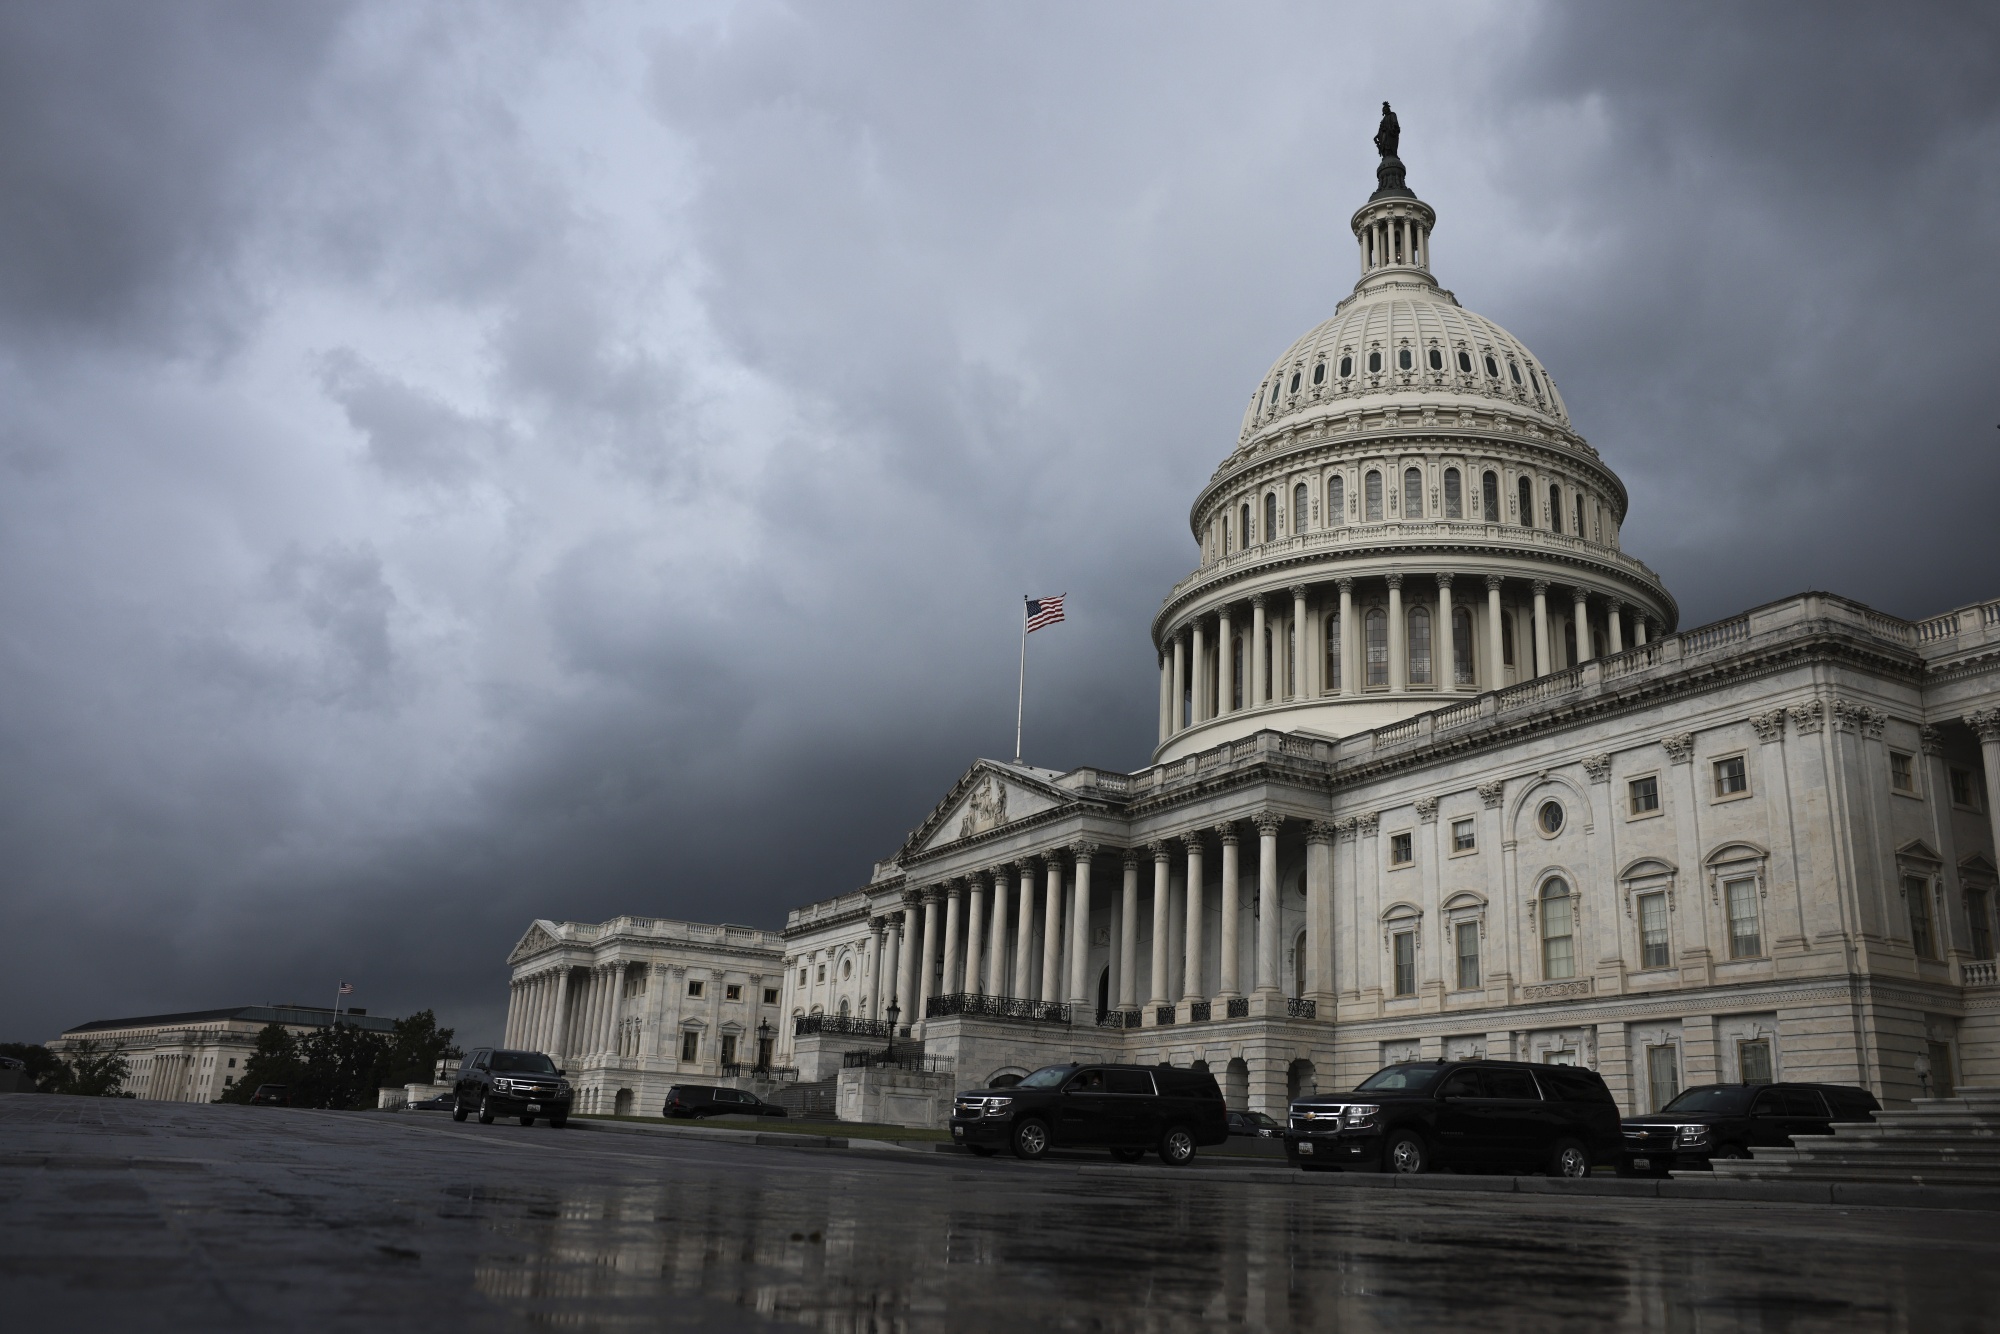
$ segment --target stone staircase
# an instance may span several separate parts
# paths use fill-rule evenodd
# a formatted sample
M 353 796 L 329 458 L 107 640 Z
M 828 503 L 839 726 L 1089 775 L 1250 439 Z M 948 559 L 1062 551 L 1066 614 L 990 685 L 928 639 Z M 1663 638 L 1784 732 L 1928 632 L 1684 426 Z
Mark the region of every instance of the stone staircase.
M 838 1075 L 827 1079 L 811 1082 L 795 1082 L 784 1085 L 766 1100 L 784 1109 L 789 1116 L 823 1120 L 835 1120 L 837 1109 Z
M 1713 1179 L 1833 1182 L 1871 1182 L 1969 1187 L 2000 1187 L 2000 1087 L 1959 1088 L 1952 1097 L 1914 1100 L 1910 1110 L 1880 1111 L 1872 1122 L 1837 1124 L 1831 1136 L 1796 1137 L 1790 1149 L 1756 1149 L 1751 1160 L 1714 1162 Z

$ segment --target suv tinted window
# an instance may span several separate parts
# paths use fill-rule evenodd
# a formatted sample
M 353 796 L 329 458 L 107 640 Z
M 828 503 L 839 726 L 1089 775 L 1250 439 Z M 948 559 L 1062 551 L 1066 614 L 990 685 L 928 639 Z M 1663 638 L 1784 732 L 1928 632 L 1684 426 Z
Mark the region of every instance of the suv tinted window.
M 1438 1091 L 1438 1097 L 1477 1097 L 1486 1096 L 1486 1086 L 1481 1072 L 1474 1069 L 1461 1069 L 1450 1075 Z
M 1800 1088 L 1787 1088 L 1780 1090 L 1780 1108 L 1788 1115 L 1805 1117 L 1826 1118 L 1829 1114 L 1818 1092 L 1812 1089 Z
M 1146 1071 L 1113 1069 L 1105 1072 L 1105 1091 L 1115 1094 L 1136 1094 L 1151 1095 L 1155 1092 L 1150 1075 Z
M 1393 1091 L 1426 1092 L 1436 1082 L 1441 1068 L 1433 1064 L 1404 1064 L 1390 1066 L 1376 1072 L 1358 1086 L 1357 1091 Z
M 539 1053 L 513 1052 L 494 1052 L 492 1059 L 492 1069 L 496 1072 L 511 1072 L 541 1074 L 554 1074 L 556 1069 L 553 1063 L 546 1055 Z
M 1535 1072 L 1547 1096 L 1553 1100 L 1577 1103 L 1616 1103 L 1608 1089 L 1595 1073 L 1581 1067 L 1549 1066 Z
M 1828 1088 L 1820 1090 L 1831 1106 L 1834 1118 L 1846 1120 L 1858 1120 L 1869 1119 L 1878 1106 L 1872 1095 L 1860 1090 Z
M 1540 1101 L 1540 1094 L 1533 1076 L 1526 1070 L 1503 1068 L 1488 1068 L 1483 1071 L 1489 1097 Z

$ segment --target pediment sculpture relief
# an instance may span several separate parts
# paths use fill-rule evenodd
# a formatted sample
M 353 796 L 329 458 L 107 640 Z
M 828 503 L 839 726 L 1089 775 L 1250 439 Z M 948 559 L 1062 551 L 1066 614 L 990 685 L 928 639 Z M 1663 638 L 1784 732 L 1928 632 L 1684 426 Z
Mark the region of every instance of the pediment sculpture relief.
M 972 791 L 960 823 L 959 838 L 966 838 L 986 831 L 1005 823 L 1007 819 L 1007 787 L 990 774 L 985 774 Z

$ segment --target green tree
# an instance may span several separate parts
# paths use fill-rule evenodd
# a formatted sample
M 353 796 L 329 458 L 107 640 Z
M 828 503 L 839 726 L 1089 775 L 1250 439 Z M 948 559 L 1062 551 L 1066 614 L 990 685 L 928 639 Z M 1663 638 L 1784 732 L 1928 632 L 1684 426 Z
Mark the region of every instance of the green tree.
M 378 1077 L 391 1047 L 388 1037 L 343 1023 L 310 1032 L 297 1041 L 301 1071 L 292 1086 L 292 1105 L 333 1109 L 361 1109 L 375 1106 Z
M 44 1046 L 38 1044 L 16 1043 L 0 1043 L 0 1056 L 11 1057 L 23 1061 L 27 1073 L 43 1091 L 48 1091 L 47 1086 L 50 1080 L 58 1076 L 63 1068 L 61 1060 Z
M 221 1102 L 247 1103 L 261 1084 L 278 1084 L 290 1087 L 298 1082 L 301 1072 L 301 1064 L 297 1041 L 283 1025 L 275 1022 L 266 1025 L 259 1033 L 253 1053 L 246 1061 L 242 1075 L 223 1094 Z
M 433 1011 L 427 1009 L 396 1021 L 384 1065 L 378 1076 L 378 1087 L 394 1087 L 411 1083 L 428 1083 L 433 1080 L 437 1063 L 440 1059 L 461 1057 L 464 1053 L 453 1044 L 454 1029 L 438 1027 Z
M 123 1084 L 130 1075 L 130 1064 L 119 1045 L 105 1047 L 90 1039 L 80 1039 L 71 1044 L 61 1055 L 61 1066 L 44 1086 L 44 1091 L 81 1096 L 124 1097 L 136 1096 L 123 1090 Z

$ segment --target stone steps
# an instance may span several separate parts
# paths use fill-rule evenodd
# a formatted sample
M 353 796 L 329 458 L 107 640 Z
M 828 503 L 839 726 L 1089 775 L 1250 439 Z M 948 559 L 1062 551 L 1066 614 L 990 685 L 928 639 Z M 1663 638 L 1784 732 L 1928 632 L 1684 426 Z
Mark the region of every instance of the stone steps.
M 1756 1149 L 1749 1161 L 1718 1161 L 1713 1164 L 1715 1179 L 1830 1182 L 1865 1181 L 2000 1187 L 2000 1088 L 1964 1088 L 1948 1098 L 1916 1100 L 1911 1109 L 1878 1113 L 1873 1122 L 1836 1125 L 1831 1136 L 1796 1137 L 1790 1149 Z

